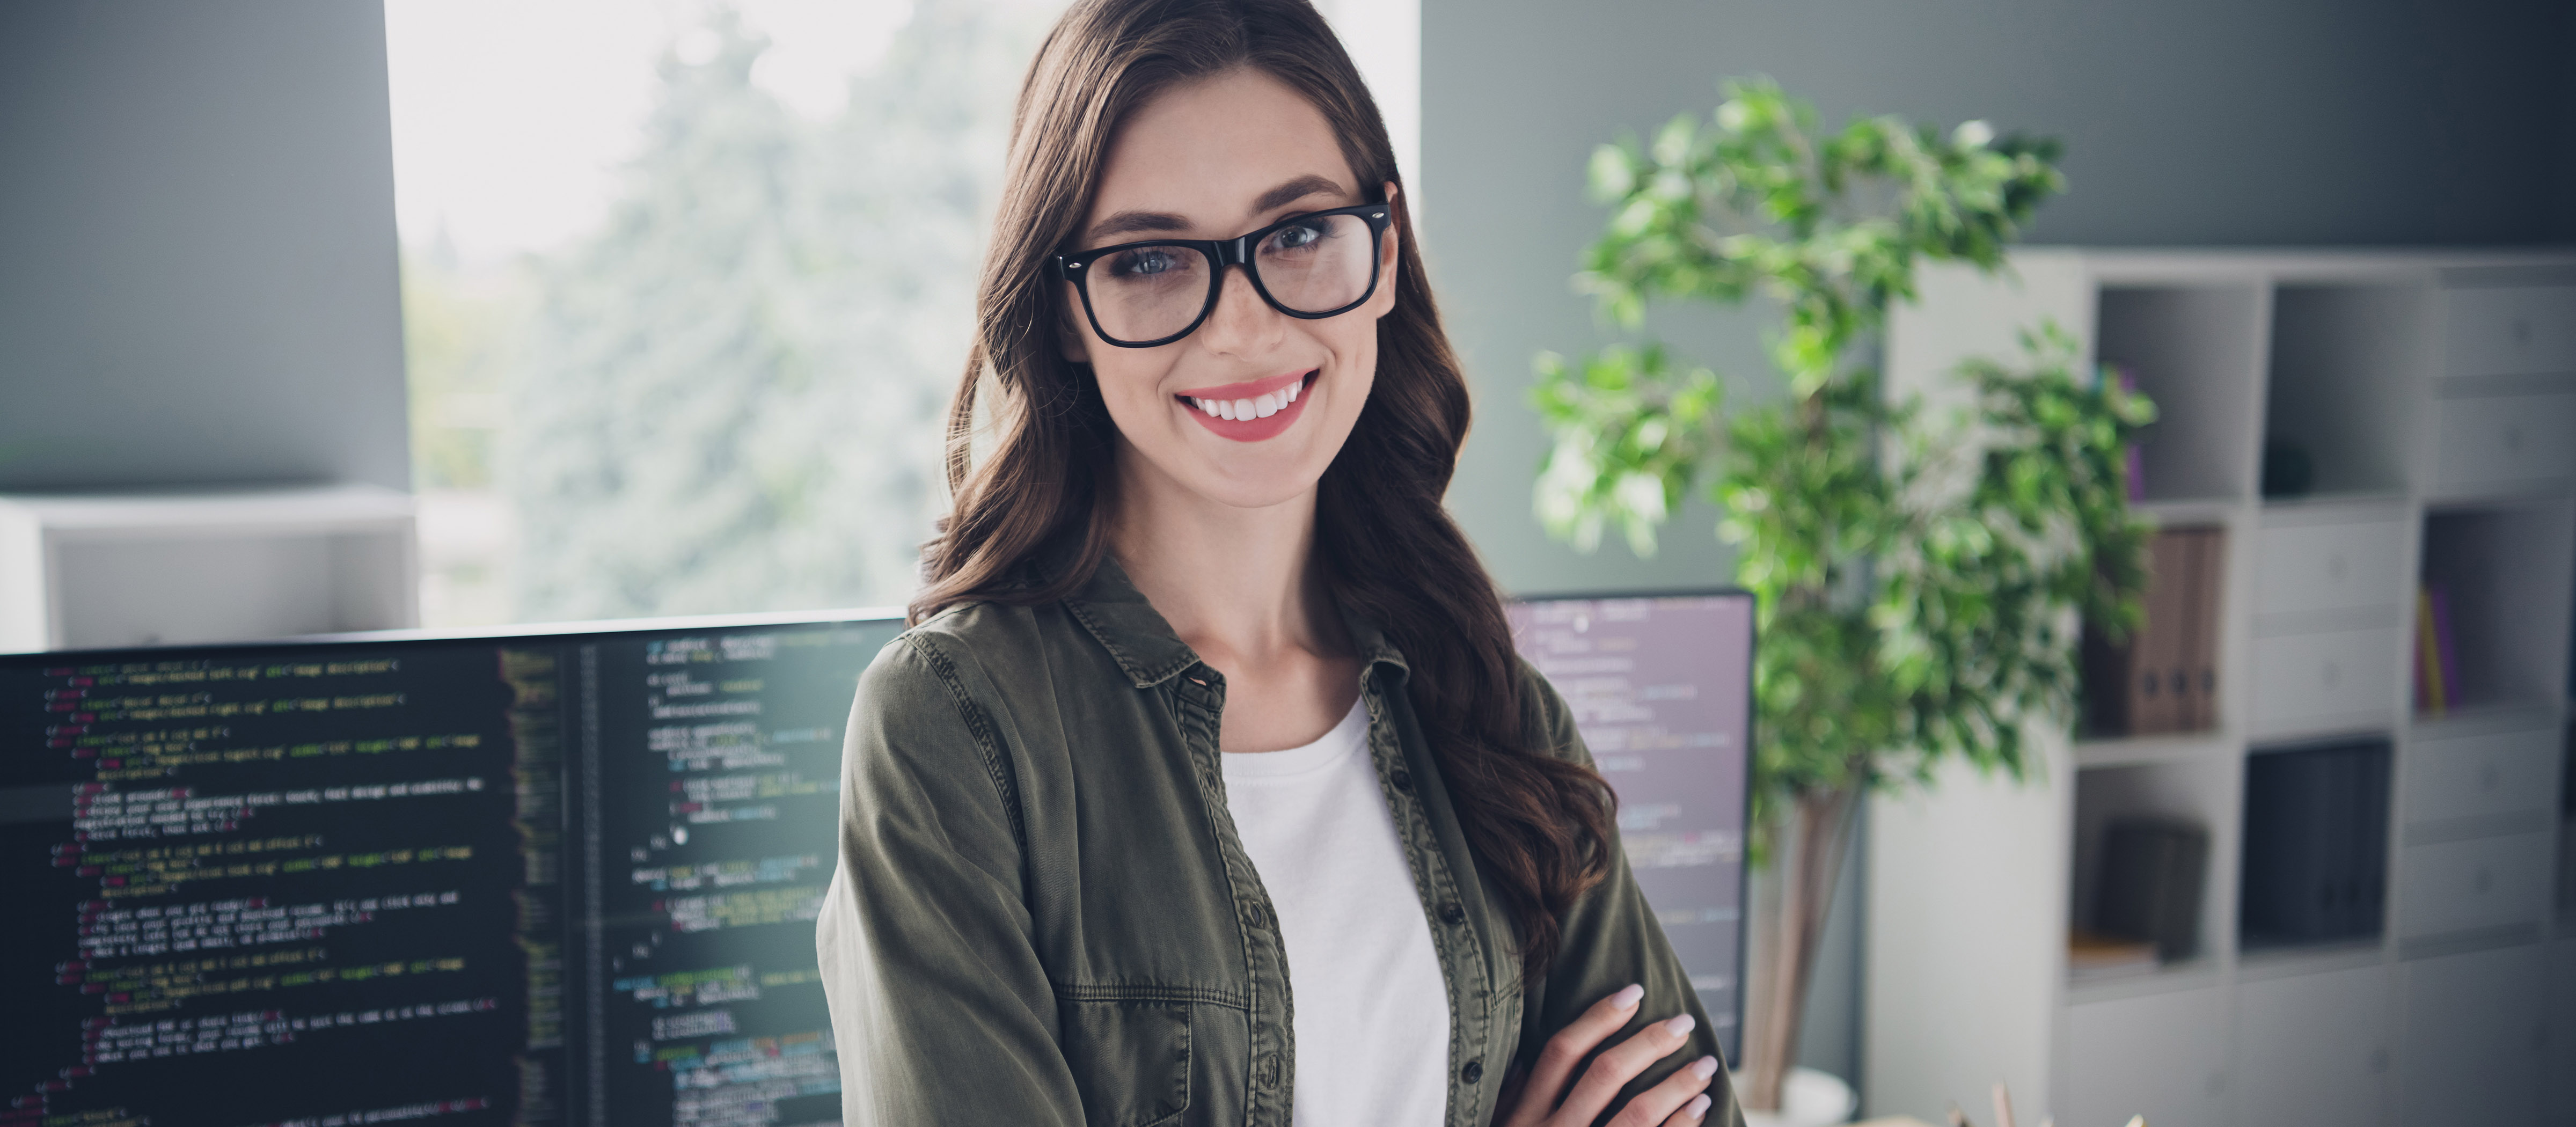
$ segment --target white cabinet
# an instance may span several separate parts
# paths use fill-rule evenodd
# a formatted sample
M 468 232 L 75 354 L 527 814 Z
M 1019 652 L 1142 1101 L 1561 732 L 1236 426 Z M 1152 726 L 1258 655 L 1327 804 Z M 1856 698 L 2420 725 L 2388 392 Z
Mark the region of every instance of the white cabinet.
M 2254 730 L 2264 737 L 2310 734 L 2392 722 L 2398 706 L 2400 635 L 2395 626 L 2369 629 L 2255 638 L 2254 645 Z
M 136 494 L 0 495 L 0 651 L 114 647 L 257 639 L 302 634 L 408 627 L 418 623 L 413 503 L 410 495 L 367 485 L 315 487 Z
M 2446 320 L 2445 345 L 2446 374 L 2460 376 L 2491 376 L 2576 371 L 2576 286 L 2528 286 L 2524 287 L 2472 287 L 2452 289 L 2445 293 Z
M 2069 1012 L 2068 1077 L 2072 1090 L 2059 1103 L 2058 1123 L 2120 1125 L 2141 1114 L 2155 1127 L 2218 1127 L 2226 1122 L 2229 1075 L 2226 997 L 2217 989 L 2196 989 L 2075 1005 Z
M 2558 803 L 2558 735 L 2548 730 L 2525 730 L 2439 740 L 2419 740 L 2407 749 L 2403 774 L 2407 822 L 2415 824 L 2512 819 L 2518 822 L 2546 823 Z
M 2396 925 L 2400 938 L 2414 939 L 2527 925 L 2536 928 L 2547 910 L 2554 835 L 2542 832 L 2405 846 L 2399 853 L 2396 876 L 2398 887 Z
M 2394 1081 L 2391 1009 L 2394 999 L 2388 969 L 2382 965 L 2246 982 L 2238 991 L 2232 1092 L 2233 1122 L 2244 1127 L 2389 1127 L 2388 1098 Z
M 2576 590 L 2576 249 L 2262 252 L 2056 248 L 2014 252 L 2006 272 L 1935 266 L 1917 275 L 1921 299 L 1890 308 L 1884 377 L 1891 395 L 1960 405 L 1959 362 L 1977 356 L 2014 364 L 2013 334 L 2049 313 L 2157 403 L 2141 447 L 2143 515 L 2163 527 L 2223 526 L 2230 545 L 2215 594 L 2217 723 L 2197 731 L 2074 739 L 2068 769 L 2034 773 L 2028 802 L 1956 781 L 1873 800 L 1869 850 L 1867 1113 L 1938 1121 L 1951 1100 L 1974 1111 L 1997 1078 L 2063 1127 L 2117 1127 L 2142 1112 L 2154 1126 L 2328 1124 L 2334 1127 L 2576 1127 L 2576 842 L 2558 816 Z M 2131 814 L 2183 819 L 2208 831 L 2197 954 L 2188 964 L 2120 980 L 2072 979 L 2059 950 L 2099 903 L 2106 825 Z M 2347 833 L 2354 795 L 2319 792 L 2314 833 L 2262 821 L 2251 778 L 2263 755 L 2348 741 L 2389 745 L 2385 833 Z M 2383 893 L 2380 927 L 2302 941 L 2245 924 L 2248 897 L 2366 894 Z M 2432 648 L 2442 692 L 2417 694 L 2419 604 L 2438 606 Z
M 2445 497 L 2564 488 L 2576 473 L 2576 392 L 2551 394 L 2467 396 L 2440 400 L 2434 492 Z
M 2342 523 L 2266 527 L 2260 532 L 2256 608 L 2258 616 L 2292 615 L 2341 610 L 2393 610 L 2406 585 L 2401 582 L 2406 527 L 2396 519 Z
M 2532 1127 L 2542 1122 L 2540 1100 L 2546 1036 L 2542 1020 L 2546 987 L 2543 950 L 2537 944 L 2402 963 L 2404 1028 L 2399 1052 L 2401 1124 L 2407 1127 Z

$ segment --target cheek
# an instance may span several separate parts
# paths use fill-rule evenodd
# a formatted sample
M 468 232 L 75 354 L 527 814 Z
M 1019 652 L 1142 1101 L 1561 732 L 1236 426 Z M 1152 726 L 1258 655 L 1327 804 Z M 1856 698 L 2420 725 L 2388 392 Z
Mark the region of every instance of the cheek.
M 1160 390 L 1169 366 L 1157 353 L 1163 350 L 1136 350 L 1094 347 L 1092 370 L 1103 398 L 1114 420 L 1119 421 L 1123 430 L 1128 420 L 1145 417 L 1146 412 L 1159 410 L 1162 396 Z

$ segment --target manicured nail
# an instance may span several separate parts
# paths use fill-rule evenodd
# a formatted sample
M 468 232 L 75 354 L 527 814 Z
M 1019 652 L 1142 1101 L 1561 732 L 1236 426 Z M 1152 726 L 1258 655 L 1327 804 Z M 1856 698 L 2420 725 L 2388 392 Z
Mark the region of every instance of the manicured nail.
M 1711 1105 L 1712 1101 L 1708 1095 L 1704 1093 L 1695 1097 L 1684 1109 L 1685 1118 L 1696 1121 L 1703 1117 Z
M 1638 1005 L 1643 995 L 1642 985 L 1632 984 L 1612 994 L 1608 1000 L 1618 1009 L 1629 1009 Z
M 1695 1020 L 1691 1015 L 1683 1014 L 1663 1023 L 1665 1030 L 1672 1035 L 1679 1036 L 1689 1033 L 1695 1026 Z
M 1692 1072 L 1701 1079 L 1710 1079 L 1717 1070 L 1719 1062 L 1715 1056 L 1705 1056 L 1690 1066 Z

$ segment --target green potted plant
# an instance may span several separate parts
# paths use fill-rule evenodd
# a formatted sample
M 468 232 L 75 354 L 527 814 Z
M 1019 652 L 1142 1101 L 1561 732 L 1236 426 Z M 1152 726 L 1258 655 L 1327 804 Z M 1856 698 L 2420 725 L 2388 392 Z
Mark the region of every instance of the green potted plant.
M 1885 116 L 1821 133 L 1810 107 L 1766 81 L 1730 81 L 1712 119 L 1678 116 L 1650 141 L 1603 146 L 1592 159 L 1591 184 L 1612 215 L 1577 279 L 1612 324 L 1633 332 L 1658 301 L 1740 302 L 1759 293 L 1782 304 L 1786 321 L 1767 341 L 1786 394 L 1730 408 L 1714 372 L 1680 365 L 1658 344 L 1611 346 L 1574 364 L 1542 353 L 1534 401 L 1555 437 L 1535 487 L 1535 509 L 1551 533 L 1589 551 L 1612 525 L 1643 555 L 1685 497 L 1702 488 L 1724 511 L 1716 532 L 1737 547 L 1735 580 L 1759 597 L 1753 856 L 1779 868 L 1780 909 L 1764 928 L 1744 1049 L 1743 1104 L 1757 1113 L 1779 1110 L 1806 991 L 1854 808 L 1871 789 L 1923 784 L 1946 756 L 2019 777 L 2034 767 L 2025 736 L 2038 725 L 2072 730 L 2078 698 L 2078 616 L 2119 634 L 2138 623 L 2147 528 L 2127 507 L 2126 446 L 2154 412 L 2144 399 L 2082 368 L 2080 347 L 2052 325 L 2030 326 L 2022 358 L 1972 361 L 1957 372 L 1959 405 L 1942 411 L 1884 395 L 1873 357 L 1889 303 L 1911 298 L 1917 260 L 1960 260 L 1992 272 L 2037 204 L 2064 189 L 2052 141 L 1997 136 L 1981 121 L 1940 132 Z

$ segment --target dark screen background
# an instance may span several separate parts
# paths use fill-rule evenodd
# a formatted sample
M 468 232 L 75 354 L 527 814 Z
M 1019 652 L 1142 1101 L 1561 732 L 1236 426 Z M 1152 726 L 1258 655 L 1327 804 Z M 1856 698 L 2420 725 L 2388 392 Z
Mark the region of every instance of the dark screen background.
M 555 838 L 551 748 L 519 739 L 511 720 L 523 694 L 550 694 L 545 661 L 513 663 L 488 644 L 301 647 L 12 659 L 0 665 L 0 873 L 12 904 L 0 958 L 0 992 L 11 1029 L 0 1078 L 9 1124 L 91 1114 L 79 1123 L 238 1124 L 354 1122 L 371 1113 L 492 1124 L 548 1114 L 560 1028 L 543 1006 L 532 1012 L 531 967 L 546 960 L 561 919 L 546 910 Z
M 0 871 L 12 926 L 0 930 L 0 999 L 10 1031 L 0 1062 L 0 1127 L 42 1123 L 319 1127 L 378 1122 L 746 1127 L 837 1122 L 839 1086 L 811 930 L 834 860 L 840 745 L 859 673 L 900 624 L 877 620 L 439 641 L 379 641 L 0 657 Z M 1751 603 L 1742 596 L 1543 601 L 1512 607 L 1516 641 L 1565 696 L 1602 771 L 1622 796 L 1622 838 L 1638 878 L 1731 1054 L 1737 1051 Z
M 582 648 L 596 714 L 581 759 L 593 795 L 598 860 L 588 871 L 602 928 L 582 981 L 594 1034 L 597 1094 L 583 1122 L 621 1127 L 757 1127 L 840 1122 L 840 1078 L 816 964 L 814 921 L 836 862 L 839 771 L 843 737 L 859 673 L 900 626 L 878 623 L 681 634 L 605 641 Z
M 315 1127 L 423 1120 L 452 1124 L 779 1125 L 838 1122 L 838 1074 L 815 964 L 812 921 L 833 867 L 841 740 L 859 673 L 900 624 L 877 620 L 441 641 L 366 641 L 0 657 L 0 875 L 11 927 L 0 929 L 0 1002 L 10 1031 L 0 1061 L 0 1127 L 47 1123 Z
M 1746 808 L 1751 730 L 1752 599 L 1742 593 L 1690 596 L 1530 600 L 1508 607 L 1516 646 L 1565 698 L 1597 767 L 1619 796 L 1622 843 L 1641 888 L 1699 994 L 1729 1060 L 1740 1060 Z

